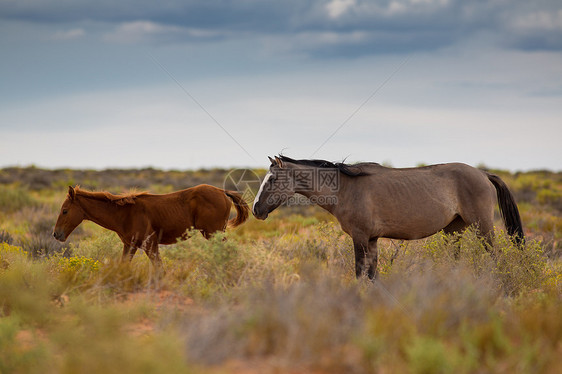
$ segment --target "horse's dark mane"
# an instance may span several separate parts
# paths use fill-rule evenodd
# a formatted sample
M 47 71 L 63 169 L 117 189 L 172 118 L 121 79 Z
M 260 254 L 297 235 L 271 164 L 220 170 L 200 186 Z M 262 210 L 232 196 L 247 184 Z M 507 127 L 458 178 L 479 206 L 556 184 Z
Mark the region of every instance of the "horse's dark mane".
M 280 161 L 288 162 L 296 164 L 320 168 L 328 168 L 337 169 L 341 172 L 346 175 L 355 177 L 358 176 L 370 175 L 371 173 L 364 171 L 365 167 L 374 166 L 381 166 L 376 163 L 371 163 L 367 162 L 354 164 L 336 163 L 331 162 L 326 160 L 315 159 L 307 160 L 308 159 L 300 160 L 296 160 L 286 156 L 279 155 Z
M 135 204 L 135 199 L 140 196 L 147 195 L 147 192 L 141 192 L 133 191 L 123 194 L 116 195 L 111 193 L 107 191 L 96 191 L 98 192 L 84 190 L 79 187 L 81 186 L 76 186 L 74 189 L 76 195 L 101 201 L 106 201 L 114 203 L 120 205 Z

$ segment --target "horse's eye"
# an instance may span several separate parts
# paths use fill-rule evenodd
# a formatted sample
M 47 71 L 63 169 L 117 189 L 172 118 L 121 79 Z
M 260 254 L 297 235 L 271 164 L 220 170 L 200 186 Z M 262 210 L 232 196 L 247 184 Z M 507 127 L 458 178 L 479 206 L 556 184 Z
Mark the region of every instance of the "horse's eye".
M 66 215 L 68 212 L 67 208 L 66 210 L 65 208 L 62 212 L 63 215 Z

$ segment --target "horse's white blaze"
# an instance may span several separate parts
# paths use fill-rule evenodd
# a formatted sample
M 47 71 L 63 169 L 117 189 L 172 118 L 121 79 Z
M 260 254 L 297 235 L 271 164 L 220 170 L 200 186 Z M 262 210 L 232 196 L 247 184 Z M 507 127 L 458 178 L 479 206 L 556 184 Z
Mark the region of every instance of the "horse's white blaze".
M 268 172 L 264 178 L 264 179 L 259 189 L 254 201 L 252 209 L 255 214 L 255 207 L 259 200 L 260 196 L 263 191 L 265 185 L 268 181 L 272 174 L 271 172 Z

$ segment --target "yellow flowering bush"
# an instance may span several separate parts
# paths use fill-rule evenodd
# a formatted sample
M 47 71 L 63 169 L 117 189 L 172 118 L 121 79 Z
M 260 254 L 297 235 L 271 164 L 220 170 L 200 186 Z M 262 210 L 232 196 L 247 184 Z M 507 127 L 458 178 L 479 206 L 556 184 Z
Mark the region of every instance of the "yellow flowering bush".
M 89 278 L 91 274 L 97 272 L 100 267 L 100 262 L 91 258 L 82 256 L 73 257 L 65 258 L 66 257 L 59 258 L 56 264 L 56 268 L 61 276 L 62 280 L 70 284 L 76 284 Z
M 97 271 L 100 266 L 100 262 L 91 258 L 86 257 L 82 256 L 77 257 L 61 258 L 59 260 L 59 266 L 63 272 L 91 271 Z
M 9 243 L 0 243 L 0 268 L 5 268 L 9 267 L 10 263 L 17 259 L 22 259 L 27 257 L 28 253 L 20 247 L 8 244 Z

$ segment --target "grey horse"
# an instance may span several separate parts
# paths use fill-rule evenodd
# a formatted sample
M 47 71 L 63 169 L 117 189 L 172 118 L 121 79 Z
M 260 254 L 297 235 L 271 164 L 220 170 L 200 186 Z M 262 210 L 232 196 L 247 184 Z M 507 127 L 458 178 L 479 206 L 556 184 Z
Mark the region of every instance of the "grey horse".
M 442 230 L 446 233 L 460 232 L 471 225 L 475 225 L 481 235 L 489 240 L 493 231 L 494 208 L 497 201 L 508 234 L 519 244 L 525 239 L 518 209 L 513 196 L 505 184 L 498 176 L 462 163 L 451 163 L 411 168 L 388 168 L 375 163 L 344 164 L 320 160 L 297 160 L 281 155 L 270 159 L 271 165 L 255 198 L 252 211 L 255 217 L 263 220 L 275 209 L 297 193 L 303 195 L 336 217 L 344 231 L 352 237 L 354 248 L 356 277 L 366 273 L 371 280 L 376 276 L 377 262 L 377 241 L 380 237 L 407 240 L 424 238 Z

